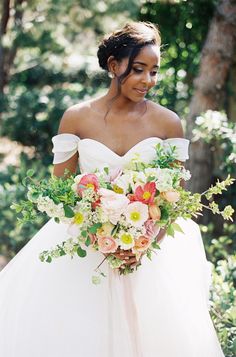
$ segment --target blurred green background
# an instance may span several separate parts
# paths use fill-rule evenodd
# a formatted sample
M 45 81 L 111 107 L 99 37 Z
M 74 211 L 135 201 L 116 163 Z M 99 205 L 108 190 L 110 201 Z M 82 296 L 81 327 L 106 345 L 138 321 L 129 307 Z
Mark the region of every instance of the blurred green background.
M 15 213 L 9 208 L 11 204 L 25 198 L 25 189 L 21 183 L 29 167 L 36 170 L 38 178 L 50 176 L 52 168 L 51 137 L 56 134 L 62 113 L 71 105 L 106 92 L 110 79 L 99 67 L 96 56 L 97 46 L 103 35 L 123 25 L 130 20 L 151 21 L 159 26 L 162 37 L 162 62 L 157 85 L 149 96 L 151 100 L 156 101 L 174 111 L 181 117 L 187 136 L 192 141 L 191 158 L 189 167 L 193 173 L 190 189 L 194 191 L 202 191 L 218 179 L 224 179 L 229 173 L 236 177 L 236 78 L 236 11 L 232 0 L 177 0 L 148 1 L 136 0 L 109 0 L 105 1 L 93 0 L 46 0 L 42 2 L 17 0 L 11 2 L 5 0 L 1 2 L 0 57 L 0 263 L 2 267 L 18 252 L 45 222 L 45 218 L 39 217 L 35 225 L 27 224 L 20 230 Z M 219 218 L 206 213 L 199 222 L 201 226 L 207 257 L 213 263 L 213 283 L 211 289 L 211 314 L 226 357 L 236 356 L 236 270 L 235 241 L 236 233 L 235 222 L 224 222 Z M 235 184 L 217 201 L 221 207 L 229 204 L 236 208 L 236 186 Z

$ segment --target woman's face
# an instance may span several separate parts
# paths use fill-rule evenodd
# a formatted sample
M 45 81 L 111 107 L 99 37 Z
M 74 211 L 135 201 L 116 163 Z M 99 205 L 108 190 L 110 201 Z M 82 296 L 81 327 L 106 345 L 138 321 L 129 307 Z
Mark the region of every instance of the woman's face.
M 141 49 L 141 50 L 137 57 L 134 60 L 131 71 L 125 79 L 121 82 L 121 95 L 131 100 L 131 101 L 138 102 L 142 101 L 147 93 L 152 87 L 156 85 L 157 81 L 157 72 L 160 65 L 160 48 L 155 45 L 148 45 Z M 121 60 L 119 65 L 118 72 L 115 74 L 119 76 L 124 73 L 127 67 L 128 63 L 128 58 Z

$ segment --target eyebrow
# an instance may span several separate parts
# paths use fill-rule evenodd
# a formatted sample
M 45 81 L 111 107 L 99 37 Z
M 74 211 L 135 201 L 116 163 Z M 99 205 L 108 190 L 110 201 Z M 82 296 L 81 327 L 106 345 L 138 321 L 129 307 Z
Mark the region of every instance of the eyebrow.
M 140 64 L 146 66 L 147 66 L 147 64 L 143 62 L 139 61 L 135 61 L 135 62 L 132 63 L 135 64 Z M 156 67 L 154 68 L 159 68 L 159 65 L 154 65 L 153 68 Z

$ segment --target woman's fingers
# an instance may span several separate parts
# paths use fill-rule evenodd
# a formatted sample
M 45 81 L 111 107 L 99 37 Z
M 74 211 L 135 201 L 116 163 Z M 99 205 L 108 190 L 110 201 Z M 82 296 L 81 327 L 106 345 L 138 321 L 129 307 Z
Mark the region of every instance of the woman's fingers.
M 136 258 L 132 258 L 128 260 L 125 264 L 127 265 L 131 265 L 135 263 L 137 263 L 137 262 Z
M 131 252 L 133 251 L 128 250 L 130 251 L 126 250 L 128 251 L 122 250 L 118 251 L 117 253 L 113 254 L 118 258 L 122 260 L 127 260 L 131 258 L 131 257 L 135 257 L 135 254 Z

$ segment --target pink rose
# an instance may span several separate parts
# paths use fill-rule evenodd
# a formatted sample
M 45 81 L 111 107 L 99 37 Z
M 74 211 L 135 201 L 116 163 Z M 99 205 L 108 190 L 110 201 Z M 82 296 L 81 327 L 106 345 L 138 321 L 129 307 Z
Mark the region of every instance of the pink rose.
M 134 252 L 135 251 L 137 251 L 142 252 L 146 250 L 151 244 L 151 239 L 148 237 L 144 236 L 140 236 L 139 238 L 135 240 Z
M 146 236 L 151 238 L 155 238 L 158 234 L 160 230 L 160 228 L 157 224 L 156 225 L 154 220 L 147 220 L 145 223 L 146 232 Z
M 113 253 L 117 250 L 118 246 L 118 244 L 116 240 L 112 237 L 99 237 L 98 240 L 98 247 L 100 252 L 105 253 Z
M 119 220 L 121 215 L 127 207 L 130 201 L 129 200 L 125 195 L 116 193 L 114 191 L 103 188 L 102 187 L 99 191 L 101 201 L 101 205 L 104 212 L 108 217 L 108 218 L 112 224 L 117 224 L 118 220 Z
M 179 192 L 175 191 L 166 191 L 161 193 L 161 196 L 168 201 L 168 202 L 173 203 L 177 202 L 179 200 L 180 196 Z

